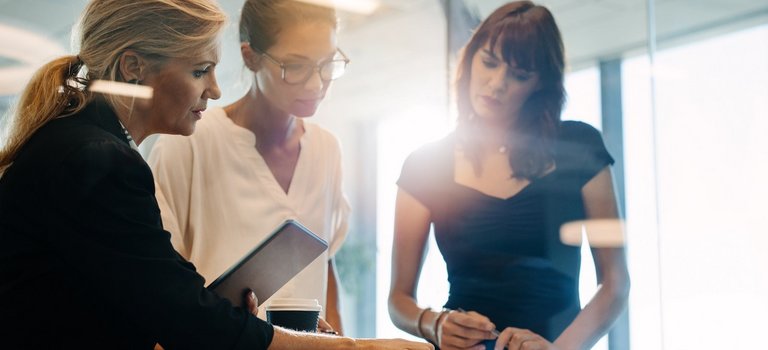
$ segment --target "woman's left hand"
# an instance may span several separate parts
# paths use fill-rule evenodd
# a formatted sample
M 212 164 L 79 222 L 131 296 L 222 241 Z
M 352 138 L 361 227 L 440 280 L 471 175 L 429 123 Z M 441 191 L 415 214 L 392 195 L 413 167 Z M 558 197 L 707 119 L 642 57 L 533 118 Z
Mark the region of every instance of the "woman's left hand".
M 496 341 L 496 344 L 494 350 L 503 350 L 505 347 L 510 350 L 559 350 L 556 346 L 539 335 L 528 330 L 511 327 L 508 327 L 500 333 Z
M 244 298 L 246 307 L 254 316 L 258 316 L 258 299 L 255 294 L 255 293 L 249 290 L 245 293 Z
M 323 317 L 319 317 L 318 319 L 318 323 L 317 332 L 319 333 L 335 335 L 339 335 L 339 333 L 333 329 L 333 328 Z

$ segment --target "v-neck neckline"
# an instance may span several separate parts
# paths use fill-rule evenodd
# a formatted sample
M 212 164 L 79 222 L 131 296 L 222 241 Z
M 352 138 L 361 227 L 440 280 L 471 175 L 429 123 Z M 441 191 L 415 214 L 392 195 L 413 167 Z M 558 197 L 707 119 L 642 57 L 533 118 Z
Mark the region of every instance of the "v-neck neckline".
M 532 180 L 518 191 L 508 197 L 501 197 L 490 194 L 482 191 L 476 188 L 460 183 L 455 180 L 455 173 L 452 181 L 453 185 L 466 190 L 480 195 L 484 197 L 499 201 L 508 202 L 519 197 L 530 188 L 539 182 L 539 180 L 549 175 L 548 174 L 541 178 Z
M 546 174 L 538 178 L 529 179 L 529 183 L 513 194 L 508 197 L 501 197 L 490 194 L 465 184 L 459 183 L 456 179 L 456 167 L 455 142 L 453 147 L 451 147 L 451 151 L 449 155 L 450 181 L 454 186 L 458 187 L 477 194 L 483 197 L 498 201 L 509 202 L 521 196 L 523 193 L 528 191 L 532 187 L 556 172 L 557 168 L 553 169 Z
M 256 135 L 251 131 L 237 124 L 227 115 L 225 110 L 222 109 L 223 117 L 225 121 L 236 134 L 235 141 L 243 150 L 243 153 L 249 158 L 255 161 L 254 168 L 257 177 L 262 183 L 268 187 L 275 198 L 282 200 L 286 200 L 294 197 L 293 193 L 302 192 L 297 187 L 304 183 L 304 174 L 305 160 L 309 151 L 307 144 L 307 139 L 311 133 L 311 127 L 306 123 L 300 120 L 303 133 L 299 139 L 299 153 L 287 191 L 283 189 L 263 156 L 256 147 Z

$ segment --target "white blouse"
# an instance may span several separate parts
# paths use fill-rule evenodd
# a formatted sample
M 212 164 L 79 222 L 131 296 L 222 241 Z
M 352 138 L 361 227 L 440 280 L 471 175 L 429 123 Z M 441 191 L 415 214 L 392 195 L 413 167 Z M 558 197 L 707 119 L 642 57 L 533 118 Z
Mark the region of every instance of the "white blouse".
M 301 149 L 292 180 L 287 194 L 279 185 L 264 160 L 255 147 L 256 139 L 252 132 L 233 123 L 222 108 L 211 108 L 205 112 L 191 137 L 162 135 L 154 145 L 148 160 L 155 176 L 157 200 L 161 210 L 164 229 L 170 232 L 174 247 L 197 267 L 199 273 L 210 283 L 259 243 L 286 219 L 295 219 L 329 243 L 329 250 L 314 261 L 272 297 L 316 298 L 325 308 L 327 284 L 327 262 L 340 248 L 347 233 L 349 212 L 349 205 L 342 192 L 341 155 L 338 140 L 329 132 L 314 124 L 304 122 L 305 132 L 300 141 Z M 263 306 L 259 313 L 263 318 Z

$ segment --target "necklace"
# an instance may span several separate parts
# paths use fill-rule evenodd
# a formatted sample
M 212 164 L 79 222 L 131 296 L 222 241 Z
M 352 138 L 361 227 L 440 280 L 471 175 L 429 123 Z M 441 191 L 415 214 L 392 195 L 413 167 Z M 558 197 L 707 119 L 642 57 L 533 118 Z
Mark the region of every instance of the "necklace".
M 137 145 L 121 121 L 118 120 L 125 136 L 128 141 L 130 147 L 135 150 L 137 151 L 139 150 Z

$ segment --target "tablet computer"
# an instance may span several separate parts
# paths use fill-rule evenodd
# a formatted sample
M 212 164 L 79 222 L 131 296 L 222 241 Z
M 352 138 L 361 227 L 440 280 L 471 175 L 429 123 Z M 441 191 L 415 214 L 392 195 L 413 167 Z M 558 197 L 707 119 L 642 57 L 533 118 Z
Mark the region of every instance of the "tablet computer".
M 228 299 L 236 306 L 244 306 L 243 300 L 246 289 L 251 289 L 258 299 L 259 304 L 264 302 L 296 275 L 325 251 L 328 247 L 328 243 L 295 220 L 287 220 L 258 245 L 208 286 L 207 288 L 220 296 Z

